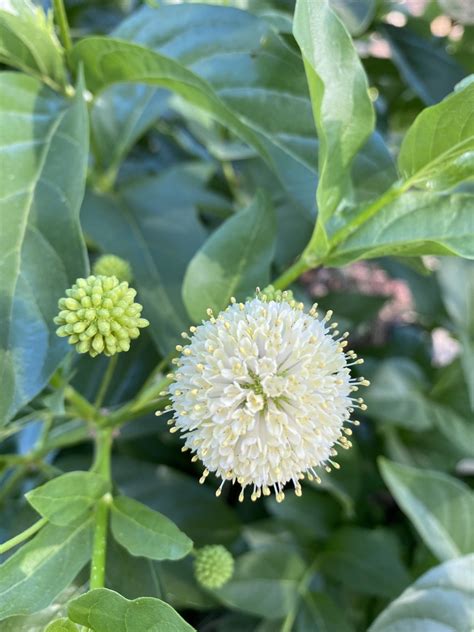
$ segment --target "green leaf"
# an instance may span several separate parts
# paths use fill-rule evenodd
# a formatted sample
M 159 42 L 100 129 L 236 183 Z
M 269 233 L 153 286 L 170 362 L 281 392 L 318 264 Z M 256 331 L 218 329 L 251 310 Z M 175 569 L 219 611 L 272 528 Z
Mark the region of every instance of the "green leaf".
M 400 28 L 387 24 L 379 25 L 378 29 L 386 38 L 389 42 L 393 61 L 406 82 L 425 104 L 431 105 L 443 99 L 466 74 L 463 69 L 444 48 L 444 42 L 440 41 L 438 46 L 434 45 L 431 41 L 418 35 L 408 27 Z
M 45 628 L 44 632 L 78 632 L 77 626 L 67 618 L 61 618 L 51 623 Z
M 152 560 L 131 555 L 126 549 L 118 544 L 112 536 L 107 543 L 106 587 L 117 592 L 128 599 L 146 596 L 159 598 L 163 598 L 162 581 L 162 569 Z M 174 561 L 170 565 L 178 564 Z
M 369 632 L 434 632 L 468 632 L 471 628 L 474 617 L 474 595 L 472 579 L 474 572 L 474 555 L 469 555 L 437 566 L 426 573 L 413 584 L 383 611 L 369 629 Z
M 313 111 L 319 138 L 319 178 L 317 201 L 321 220 L 324 224 L 341 202 L 348 186 L 350 166 L 355 156 L 373 131 L 374 125 L 374 112 L 368 93 L 367 79 L 358 55 L 344 26 L 330 8 L 326 0 L 315 2 L 308 0 L 298 0 L 295 11 L 294 26 L 294 35 L 302 52 L 312 101 Z
M 474 101 L 474 84 L 470 83 L 465 88 L 452 94 L 440 103 L 422 111 L 408 131 L 402 143 L 398 160 L 399 168 L 403 176 L 416 186 L 432 190 L 450 188 L 465 180 L 474 178 L 474 117 L 472 105 Z
M 356 36 L 361 35 L 368 27 L 374 17 L 376 5 L 375 0 L 360 0 L 356 3 L 351 0 L 329 0 L 330 6 L 338 15 L 351 35 Z
M 234 575 L 230 581 L 222 588 L 212 592 L 227 606 L 266 618 L 273 619 L 284 617 L 295 602 L 299 583 L 305 571 L 305 565 L 302 559 L 295 553 L 280 546 L 278 549 L 252 551 L 237 558 Z
M 192 550 L 193 542 L 169 519 L 139 502 L 123 495 L 114 499 L 111 509 L 111 528 L 115 539 L 133 555 L 145 557 L 156 560 L 170 559 L 175 560 L 184 557 Z
M 114 459 L 113 465 L 114 479 L 123 494 L 133 497 L 173 520 L 197 545 L 221 543 L 225 545 L 232 543 L 239 534 L 240 526 L 235 513 L 230 507 L 215 496 L 213 488 L 199 485 L 197 477 L 191 477 L 165 466 L 157 467 L 145 462 L 119 456 Z M 212 516 L 212 529 L 209 528 L 209 516 Z
M 471 411 L 474 410 L 474 264 L 469 261 L 451 258 L 442 260 L 438 274 L 438 278 L 441 286 L 443 302 L 453 322 L 456 334 L 461 344 L 461 360 L 469 393 Z
M 239 301 L 254 293 L 257 286 L 264 287 L 270 282 L 270 268 L 274 251 L 276 228 L 274 211 L 267 197 L 260 192 L 250 205 L 225 222 L 221 227 L 214 232 L 190 262 L 183 283 L 183 299 L 190 315 L 197 322 L 206 317 L 206 311 L 209 307 L 218 312 L 228 305 L 232 296 L 236 296 Z
M 59 593 L 69 585 L 90 558 L 92 543 L 92 522 L 88 520 L 74 525 L 63 527 L 47 525 L 31 540 L 0 565 L 0 620 L 12 615 L 34 613 L 48 606 Z
M 205 164 L 185 164 L 165 170 L 158 176 L 140 178 L 120 187 L 115 193 L 101 195 L 90 192 L 86 194 L 81 214 L 84 230 L 90 239 L 104 252 L 116 254 L 130 262 L 134 277 L 134 286 L 138 289 L 140 301 L 144 306 L 144 314 L 150 322 L 150 333 L 163 355 L 174 349 L 181 332 L 189 327 L 190 322 L 181 298 L 181 284 L 189 261 L 205 240 L 207 233 L 198 218 L 198 207 L 221 203 L 222 199 L 206 189 L 206 182 L 212 172 Z
M 295 623 L 294 632 L 308 632 L 312 630 L 319 632 L 353 632 L 354 629 L 345 618 L 345 613 L 332 600 L 328 595 L 318 592 L 312 592 L 308 591 L 303 595 L 300 608 Z
M 206 6 L 184 3 L 172 6 L 142 7 L 120 25 L 113 33 L 114 37 L 132 41 L 176 60 L 207 82 L 226 105 L 244 124 L 250 127 L 272 157 L 272 165 L 287 191 L 302 203 L 302 191 L 307 183 L 315 185 L 317 143 L 308 90 L 300 57 L 276 35 L 267 21 L 249 13 L 230 7 Z M 195 109 L 175 98 L 169 104 L 191 121 L 191 131 L 202 118 L 202 111 L 197 118 Z M 203 141 L 212 152 L 213 138 L 206 129 Z M 223 129 L 219 126 L 216 134 L 222 139 Z M 310 200 L 309 210 L 313 210 L 314 198 Z
M 474 551 L 474 495 L 466 485 L 447 475 L 431 470 L 423 470 L 391 462 L 381 458 L 379 462 L 380 471 L 388 487 L 401 508 L 408 516 L 426 545 L 441 562 Z
M 385 597 L 392 597 L 398 594 L 410 581 L 408 573 L 401 561 L 398 545 L 392 533 L 382 529 L 372 530 L 355 527 L 342 527 L 329 541 L 326 548 L 319 558 L 320 567 L 323 573 L 360 593 Z
M 87 113 L 80 85 L 74 99 L 68 101 L 58 96 L 35 79 L 18 73 L 2 72 L 0 76 L 0 149 L 3 167 L 0 171 L 0 249 L 3 254 L 0 260 L 0 284 L 2 288 L 2 300 L 0 304 L 0 380 L 2 384 L 2 396 L 0 400 L 0 423 L 13 415 L 42 389 L 66 353 L 67 344 L 56 336 L 53 318 L 57 312 L 57 301 L 76 278 L 86 272 L 85 249 L 79 224 L 79 210 L 84 188 L 88 143 Z
M 177 61 L 138 45 L 109 37 L 90 37 L 82 40 L 74 46 L 70 59 L 72 64 L 77 68 L 83 63 L 87 87 L 93 92 L 97 92 L 114 83 L 127 82 L 147 83 L 167 88 L 178 94 L 197 107 L 211 113 L 217 120 L 230 129 L 248 143 L 258 149 L 262 155 L 269 159 L 269 155 L 256 134 L 233 113 L 215 93 L 210 85 Z
M 52 15 L 46 16 L 44 10 L 28 0 L 10 0 L 1 3 L 0 10 L 0 61 L 31 74 L 35 75 L 53 88 L 60 89 L 65 85 L 65 69 L 63 55 L 63 51 L 55 34 L 52 19 Z
M 448 195 L 432 193 L 408 192 L 386 206 L 364 223 L 353 230 L 349 237 L 333 250 L 325 261 L 326 265 L 341 266 L 353 261 L 390 255 L 413 256 L 429 254 L 452 254 L 474 259 L 474 224 L 472 214 L 472 196 L 468 194 L 456 194 Z
M 54 525 L 64 526 L 73 522 L 83 515 L 91 508 L 95 501 L 109 491 L 109 484 L 104 478 L 91 472 L 78 472 L 67 473 L 48 482 L 28 492 L 25 496 L 34 509 Z
M 191 632 L 195 629 L 188 625 L 173 608 L 161 600 L 149 597 L 143 597 L 131 601 L 112 591 L 104 588 L 100 588 L 89 592 L 72 601 L 69 606 L 68 612 L 69 618 L 81 625 L 85 626 L 95 632 L 146 632 Z

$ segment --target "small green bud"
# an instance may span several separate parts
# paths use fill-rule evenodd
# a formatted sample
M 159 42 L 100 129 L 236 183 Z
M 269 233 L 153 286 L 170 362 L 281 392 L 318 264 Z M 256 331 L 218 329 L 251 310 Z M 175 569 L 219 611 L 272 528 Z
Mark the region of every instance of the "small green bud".
M 99 275 L 109 277 L 115 276 L 120 281 L 125 281 L 130 283 L 132 279 L 132 272 L 130 264 L 123 259 L 115 255 L 108 254 L 99 257 L 93 266 L 93 274 L 97 276 Z
M 89 353 L 93 358 L 101 353 L 111 357 L 116 353 L 130 350 L 130 340 L 138 337 L 140 333 L 139 329 L 149 326 L 149 322 L 141 317 L 142 305 L 133 302 L 137 293 L 124 281 L 120 283 L 116 276 L 99 276 L 90 276 L 86 279 L 77 279 L 75 284 L 66 293 L 66 297 L 60 299 L 58 303 L 60 311 L 54 322 L 59 326 L 56 332 L 59 337 L 68 337 L 68 342 L 76 347 L 77 353 Z
M 285 291 L 275 289 L 272 285 L 268 285 L 267 287 L 262 290 L 258 290 L 256 294 L 256 298 L 265 301 L 286 302 L 290 303 L 295 299 L 291 290 L 283 290 Z
M 194 572 L 196 580 L 205 588 L 216 589 L 220 588 L 230 580 L 233 574 L 234 568 L 234 560 L 230 552 L 223 545 L 207 545 L 202 548 L 197 550 L 194 562 Z

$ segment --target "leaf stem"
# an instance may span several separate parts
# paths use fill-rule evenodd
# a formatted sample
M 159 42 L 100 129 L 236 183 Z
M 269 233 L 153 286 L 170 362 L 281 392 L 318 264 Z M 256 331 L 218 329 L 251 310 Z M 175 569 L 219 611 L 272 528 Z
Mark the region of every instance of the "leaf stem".
M 108 492 L 98 502 L 96 506 L 95 517 L 95 525 L 90 577 L 90 589 L 100 588 L 104 586 L 105 578 L 106 553 L 109 509 L 112 498 Z M 112 429 L 106 429 L 102 428 L 97 430 L 96 441 L 96 453 L 93 471 L 103 476 L 107 481 L 111 481 L 111 471 L 110 467 L 112 443 L 113 442 Z
M 56 22 L 59 28 L 60 33 L 60 37 L 65 50 L 68 52 L 72 49 L 72 41 L 66 13 L 64 5 L 63 0 L 53 0 L 54 14 Z
M 305 261 L 303 256 L 302 256 L 294 263 L 281 275 L 277 279 L 272 282 L 273 287 L 278 290 L 282 290 L 288 287 L 292 283 L 298 279 L 303 273 L 310 269 L 311 266 Z
M 48 521 L 46 518 L 41 518 L 31 526 L 7 541 L 0 545 L 0 555 L 3 554 L 31 537 L 39 531 Z
M 299 602 L 300 598 L 304 595 L 308 587 L 317 565 L 317 560 L 315 559 L 308 567 L 302 577 L 297 587 L 297 593 L 293 604 L 283 622 L 280 632 L 291 632 L 297 615 Z
M 94 403 L 95 408 L 99 409 L 102 404 L 105 397 L 114 373 L 117 363 L 118 357 L 118 353 L 110 357 L 107 368 L 105 372 Z

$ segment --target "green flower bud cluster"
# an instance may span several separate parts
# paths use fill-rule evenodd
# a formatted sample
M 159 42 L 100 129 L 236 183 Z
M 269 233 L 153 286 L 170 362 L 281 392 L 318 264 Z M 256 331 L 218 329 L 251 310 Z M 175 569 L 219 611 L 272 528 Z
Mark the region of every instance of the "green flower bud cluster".
M 132 278 L 132 271 L 129 263 L 123 259 L 113 254 L 107 254 L 98 258 L 93 267 L 93 274 L 96 276 L 115 276 L 120 281 L 130 282 Z
M 199 584 L 206 588 L 212 589 L 216 589 L 220 588 L 230 580 L 233 574 L 234 568 L 234 560 L 230 552 L 223 545 L 208 545 L 197 550 L 194 562 L 194 571 L 195 577 Z
M 294 299 L 293 292 L 290 290 L 284 290 L 284 291 L 276 289 L 271 285 L 269 285 L 262 290 L 257 290 L 256 297 L 264 301 L 286 302 L 291 303 Z
M 110 356 L 123 351 L 128 351 L 130 347 L 130 340 L 138 337 L 140 333 L 139 329 L 148 326 L 149 322 L 141 317 L 142 305 L 133 302 L 137 292 L 128 286 L 127 282 L 120 283 L 115 276 L 90 276 L 86 279 L 82 278 L 78 279 L 71 289 L 66 290 L 66 297 L 59 300 L 58 304 L 60 311 L 54 321 L 59 327 L 56 332 L 58 336 L 69 337 L 68 342 L 76 347 L 78 353 L 89 353 L 93 358 L 101 353 Z

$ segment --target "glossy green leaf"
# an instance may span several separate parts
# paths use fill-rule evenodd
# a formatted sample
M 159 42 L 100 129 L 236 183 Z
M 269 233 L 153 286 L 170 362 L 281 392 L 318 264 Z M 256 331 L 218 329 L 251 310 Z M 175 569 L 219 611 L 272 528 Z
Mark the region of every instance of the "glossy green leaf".
M 160 513 L 155 511 L 135 500 L 122 496 L 115 498 L 111 510 L 111 528 L 115 539 L 133 555 L 157 560 L 170 559 L 176 560 L 186 556 L 192 549 L 193 543 L 173 522 Z
M 393 61 L 398 68 L 403 78 L 408 85 L 427 105 L 431 105 L 439 101 L 452 91 L 455 85 L 462 80 L 466 73 L 460 65 L 446 51 L 442 40 L 436 45 L 434 41 L 420 36 L 409 27 L 400 28 L 387 24 L 378 26 L 380 31 L 389 41 Z
M 222 588 L 213 592 L 227 606 L 266 618 L 277 619 L 285 616 L 295 602 L 297 595 L 298 585 L 305 571 L 305 565 L 302 559 L 295 553 L 281 547 L 273 549 L 253 551 L 237 557 L 234 575 L 230 581 Z
M 222 203 L 222 199 L 207 190 L 206 182 L 212 172 L 205 164 L 186 164 L 164 171 L 158 176 L 140 178 L 118 188 L 117 192 L 103 195 L 87 192 L 81 213 L 82 224 L 87 235 L 104 252 L 116 254 L 131 262 L 134 278 L 134 286 L 138 289 L 140 302 L 144 305 L 144 314 L 150 322 L 150 332 L 155 342 L 163 354 L 170 352 L 176 344 L 182 331 L 189 327 L 190 322 L 181 298 L 181 287 L 186 268 L 191 258 L 206 239 L 207 233 L 198 217 L 198 207 Z
M 123 22 L 113 33 L 115 37 L 136 42 L 177 61 L 207 82 L 226 105 L 240 120 L 250 127 L 272 157 L 272 165 L 287 191 L 302 204 L 302 184 L 308 182 L 315 186 L 317 144 L 308 90 L 300 57 L 277 36 L 267 21 L 248 12 L 229 7 L 183 3 L 174 6 L 143 7 Z M 174 99 L 169 104 L 194 123 L 197 119 L 195 109 Z M 209 146 L 214 141 L 207 130 L 202 140 Z M 222 138 L 222 128 L 218 127 L 214 135 Z M 310 210 L 314 204 L 314 197 L 310 202 Z
M 319 181 L 317 195 L 318 206 L 321 220 L 325 222 L 336 209 L 343 197 L 348 185 L 350 164 L 372 132 L 374 125 L 374 112 L 368 93 L 367 78 L 349 35 L 337 16 L 333 13 L 326 0 L 315 3 L 310 0 L 297 0 L 293 31 L 302 52 L 313 106 L 313 113 L 319 137 Z
M 56 89 L 63 87 L 65 83 L 65 69 L 63 55 L 63 51 L 55 34 L 51 15 L 47 16 L 42 8 L 27 0 L 9 0 L 0 4 L 0 61 L 36 76 Z
M 133 599 L 144 596 L 160 598 L 164 598 L 161 566 L 152 560 L 142 557 L 134 557 L 111 536 L 107 541 L 106 587 L 117 592 L 128 599 Z M 174 565 L 178 562 L 174 561 L 170 565 Z
M 343 527 L 330 538 L 325 549 L 319 558 L 319 567 L 327 576 L 344 584 L 349 588 L 356 588 L 357 592 L 384 597 L 392 597 L 398 594 L 409 582 L 409 575 L 401 560 L 398 544 L 391 532 L 381 529 L 373 530 L 356 527 Z
M 172 90 L 197 107 L 209 112 L 220 122 L 226 126 L 248 143 L 258 149 L 263 156 L 269 157 L 257 135 L 235 115 L 217 95 L 209 84 L 184 66 L 172 59 L 139 45 L 109 37 L 89 37 L 76 44 L 71 55 L 71 61 L 77 68 L 82 61 L 84 65 L 86 84 L 91 91 L 97 92 L 114 83 L 129 82 L 148 83 Z
M 90 558 L 92 543 L 92 522 L 88 520 L 65 527 L 46 525 L 31 541 L 24 545 L 0 566 L 0 620 L 13 615 L 34 613 L 49 605 L 73 580 Z
M 474 495 L 466 485 L 455 479 L 439 472 L 414 468 L 380 459 L 379 466 L 383 477 L 392 494 L 402 509 L 408 516 L 426 545 L 439 560 L 444 561 L 474 551 Z
M 474 217 L 472 213 L 472 196 L 468 194 L 455 194 L 449 195 L 430 193 L 409 192 L 403 195 L 383 208 L 362 225 L 354 229 L 350 236 L 330 253 L 326 265 L 342 266 L 352 261 L 390 255 L 413 256 L 429 254 L 452 254 L 474 259 Z
M 474 574 L 474 555 L 469 555 L 464 557 L 444 563 L 428 571 L 405 591 L 382 612 L 370 628 L 369 632 L 425 632 L 467 632 L 471 629 L 474 618 L 474 594 L 472 578 Z
M 408 131 L 401 146 L 398 163 L 402 175 L 416 186 L 428 189 L 444 189 L 452 187 L 467 179 L 474 179 L 474 84 L 472 83 L 452 94 L 440 103 L 422 111 Z
M 190 632 L 194 630 L 173 608 L 161 600 L 148 597 L 139 598 L 131 601 L 108 589 L 100 588 L 89 592 L 72 601 L 69 606 L 68 612 L 69 618 L 81 625 L 85 626 L 94 632 L 155 632 Z
M 91 472 L 70 472 L 53 479 L 27 493 L 26 498 L 33 508 L 50 522 L 55 525 L 64 526 L 73 522 L 86 513 L 98 499 L 108 491 L 110 486 L 104 478 Z
M 51 623 L 45 628 L 44 632 L 77 632 L 78 630 L 77 626 L 67 618 L 61 618 Z
M 38 80 L 18 73 L 2 72 L 0 76 L 0 151 L 2 155 L 2 167 L 0 171 L 0 249 L 3 254 L 0 263 L 0 283 L 3 291 L 0 305 L 0 381 L 3 387 L 0 402 L 0 424 L 15 413 L 41 390 L 66 353 L 67 344 L 56 336 L 53 318 L 57 312 L 57 301 L 76 278 L 86 271 L 85 250 L 79 223 L 79 209 L 84 189 L 88 144 L 87 114 L 80 87 L 74 99 L 66 100 L 44 87 Z
M 276 226 L 274 211 L 267 197 L 260 192 L 249 206 L 229 219 L 214 232 L 190 262 L 183 283 L 183 299 L 190 315 L 197 322 L 206 317 L 206 309 L 211 308 L 218 312 L 225 308 L 230 302 L 230 298 L 234 296 L 239 300 L 244 300 L 248 296 L 254 294 L 256 287 L 264 287 L 270 282 L 270 267 L 274 253 Z

